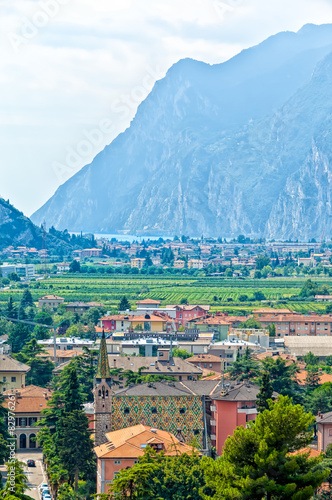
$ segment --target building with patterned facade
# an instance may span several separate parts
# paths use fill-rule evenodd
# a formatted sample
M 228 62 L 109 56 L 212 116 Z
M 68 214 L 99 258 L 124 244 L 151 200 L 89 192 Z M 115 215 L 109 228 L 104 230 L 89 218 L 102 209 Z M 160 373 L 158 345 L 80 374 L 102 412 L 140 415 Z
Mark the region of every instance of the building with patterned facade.
M 235 429 L 239 425 L 244 425 L 256 417 L 256 398 L 259 388 L 255 386 L 242 383 L 233 382 L 225 386 L 223 380 L 191 380 L 151 382 L 142 384 L 132 385 L 119 390 L 112 382 L 108 360 L 105 337 L 104 332 L 101 341 L 97 375 L 95 380 L 94 399 L 95 443 L 99 446 L 107 441 L 106 434 L 140 424 L 165 431 L 181 437 L 187 444 L 193 444 L 204 453 L 208 454 L 212 445 L 221 453 L 225 440 Z

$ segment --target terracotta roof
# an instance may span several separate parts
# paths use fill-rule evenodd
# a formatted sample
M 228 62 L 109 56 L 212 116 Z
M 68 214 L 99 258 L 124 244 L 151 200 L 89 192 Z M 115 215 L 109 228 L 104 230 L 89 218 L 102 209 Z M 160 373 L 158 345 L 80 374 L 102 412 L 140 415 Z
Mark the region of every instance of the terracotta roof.
M 71 350 L 57 349 L 56 352 L 56 357 L 61 358 L 70 358 L 78 356 L 83 354 L 85 352 L 82 350 Z M 45 349 L 45 352 L 37 355 L 39 357 L 46 358 L 48 357 L 53 359 L 54 355 L 54 350 L 55 349 L 51 348 L 49 349 Z
M 306 322 L 310 323 L 314 322 L 318 322 L 325 323 L 323 322 L 332 323 L 332 315 L 320 315 L 316 314 L 304 315 L 296 313 L 291 314 L 275 314 L 265 315 L 264 317 L 260 318 L 260 322 L 270 321 L 279 322 L 294 322 L 292 323 L 300 322 Z
M 304 454 L 309 453 L 309 458 L 312 458 L 320 456 L 322 454 L 319 451 L 310 447 L 307 447 L 300 449 L 293 452 L 289 453 L 289 455 L 293 455 Z
M 20 362 L 7 355 L 0 355 L 0 372 L 17 372 L 26 373 L 30 371 L 31 367 Z
M 92 306 L 88 303 L 80 302 L 73 302 L 66 305 L 67 309 L 69 307 L 83 307 L 88 308 Z
M 163 444 L 166 455 L 171 456 L 181 453 L 192 453 L 192 447 L 180 442 L 173 434 L 159 429 L 156 429 L 140 424 L 130 427 L 108 433 L 106 435 L 108 442 L 95 448 L 94 450 L 98 458 L 135 458 L 144 455 L 144 448 L 148 445 L 159 444 Z
M 270 357 L 275 359 L 279 357 L 286 361 L 290 364 L 293 362 L 297 362 L 298 361 L 296 356 L 293 356 L 288 354 L 282 353 L 278 353 L 280 352 L 275 353 L 272 351 L 268 351 L 266 352 L 258 353 L 254 353 L 253 355 L 256 359 L 260 361 L 266 358 L 270 358 Z
M 195 321 L 195 317 L 193 320 L 190 320 L 196 324 L 201 325 L 205 324 L 210 325 L 226 325 L 228 326 L 232 324 L 232 321 L 229 320 L 223 317 L 222 318 L 218 317 L 210 317 L 212 318 L 208 318 L 201 320 Z
M 217 373 L 217 374 L 206 376 L 200 379 L 202 382 L 202 380 L 207 381 L 214 381 L 221 380 L 222 376 L 222 374 L 221 373 Z M 225 378 L 227 378 L 226 375 L 228 374 L 225 374 Z
M 321 423 L 332 423 L 332 412 L 326 412 L 328 413 L 320 414 L 316 417 L 316 421 L 318 424 Z
M 196 355 L 191 357 L 187 359 L 188 362 L 193 363 L 200 362 L 198 363 L 205 362 L 216 362 L 220 363 L 220 357 L 209 354 L 198 354 Z
M 46 295 L 42 297 L 37 300 L 64 300 L 64 298 L 59 296 L 53 295 Z
M 137 301 L 136 304 L 160 304 L 161 302 L 161 301 L 150 299 L 142 299 L 144 300 Z
M 293 312 L 287 308 L 281 309 L 262 308 L 260 309 L 253 310 L 253 314 L 259 314 L 259 313 L 263 314 L 267 313 L 268 314 L 287 314 Z
M 322 372 L 319 372 L 319 384 L 323 384 L 328 382 L 332 382 L 332 375 L 327 374 Z M 296 375 L 296 380 L 297 378 L 299 384 L 302 385 L 306 385 L 306 384 L 305 380 L 308 372 L 306 370 L 302 370 L 297 374 Z
M 15 408 L 14 413 L 40 413 L 42 409 L 47 408 L 47 403 L 51 397 L 52 393 L 53 392 L 48 389 L 32 385 L 18 390 L 12 391 L 4 391 L 5 399 L 4 406 L 7 407 L 9 402 L 6 397 L 14 393 L 16 395 Z

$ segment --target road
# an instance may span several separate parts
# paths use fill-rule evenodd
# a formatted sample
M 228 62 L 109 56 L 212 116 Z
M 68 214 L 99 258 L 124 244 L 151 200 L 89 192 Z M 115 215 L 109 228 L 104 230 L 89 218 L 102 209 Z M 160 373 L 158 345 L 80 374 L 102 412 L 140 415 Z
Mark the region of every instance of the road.
M 28 485 L 30 489 L 24 492 L 29 496 L 35 500 L 41 500 L 41 499 L 38 487 L 41 483 L 46 482 L 44 473 L 42 467 L 42 452 L 34 451 L 30 450 L 25 452 L 16 452 L 16 458 L 20 461 L 26 464 L 27 460 L 31 459 L 35 460 L 36 467 L 27 467 L 25 464 L 24 471 L 28 479 Z M 2 473 L 5 469 L 4 466 L 0 466 L 0 470 Z M 6 477 L 6 474 L 3 475 Z
M 20 452 L 16 454 L 18 460 L 26 463 L 28 459 L 33 459 L 36 463 L 36 467 L 24 467 L 25 473 L 28 479 L 28 485 L 30 489 L 25 493 L 35 500 L 41 500 L 39 492 L 38 487 L 41 483 L 46 482 L 44 474 L 42 467 L 42 452 L 30 450 L 26 452 Z

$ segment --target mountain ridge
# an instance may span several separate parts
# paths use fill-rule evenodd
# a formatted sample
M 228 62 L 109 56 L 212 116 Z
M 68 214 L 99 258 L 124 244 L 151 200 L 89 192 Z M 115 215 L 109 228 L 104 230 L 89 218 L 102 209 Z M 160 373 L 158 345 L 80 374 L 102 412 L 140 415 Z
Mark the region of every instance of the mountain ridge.
M 332 25 L 305 26 L 296 33 L 286 32 L 276 35 L 224 63 L 213 65 L 188 59 L 180 61 L 171 67 L 165 78 L 157 82 L 146 100 L 140 104 L 130 127 L 63 185 L 59 187 L 54 196 L 31 217 L 37 224 L 44 219 L 59 229 L 112 233 L 124 231 L 136 232 L 217 236 L 235 236 L 241 233 L 257 236 L 293 238 L 316 237 L 315 228 L 305 221 L 305 231 L 300 230 L 287 190 L 287 179 L 302 167 L 310 154 L 315 137 L 321 135 L 320 125 L 328 119 L 329 111 L 323 108 L 331 96 L 324 80 L 324 72 L 328 81 L 331 77 Z M 286 226 L 276 222 L 278 217 L 285 217 L 286 205 L 290 211 L 287 217 L 295 222 Z M 269 58 L 269 69 L 265 66 Z M 309 104 L 315 102 L 315 109 Z

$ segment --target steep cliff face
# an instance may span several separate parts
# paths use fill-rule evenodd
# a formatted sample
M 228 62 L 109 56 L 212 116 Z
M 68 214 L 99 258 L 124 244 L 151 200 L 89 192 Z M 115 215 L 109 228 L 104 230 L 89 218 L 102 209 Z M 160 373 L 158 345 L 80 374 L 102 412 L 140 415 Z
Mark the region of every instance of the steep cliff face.
M 74 231 L 109 232 L 127 231 L 149 234 L 176 234 L 236 236 L 241 233 L 279 238 L 317 236 L 322 227 L 328 230 L 323 207 L 320 214 L 324 219 L 320 226 L 310 222 L 319 196 L 327 198 L 330 187 L 324 175 L 316 175 L 321 190 L 312 190 L 312 197 L 306 199 L 301 211 L 291 195 L 296 187 L 304 192 L 309 175 L 304 172 L 313 165 L 314 150 L 327 163 L 331 154 L 327 135 L 332 100 L 331 83 L 332 26 L 305 26 L 299 33 L 282 33 L 220 65 L 210 66 L 196 61 L 184 60 L 172 67 L 164 79 L 157 83 L 148 98 L 139 106 L 137 114 L 130 127 L 101 152 L 93 161 L 65 183 L 46 204 L 33 215 L 32 220 L 39 224 L 45 219 L 48 225 Z
M 6 248 L 6 247 L 11 245 L 16 246 L 27 246 L 39 249 L 43 248 L 43 234 L 41 229 L 31 222 L 32 221 L 7 201 L 6 201 L 0 197 L 0 249 Z M 48 233 L 47 236 L 47 242 L 48 250 L 60 250 L 64 251 L 72 248 L 71 245 L 53 235 Z
M 42 243 L 42 238 L 40 229 L 35 226 L 29 219 L 7 202 L 0 198 L 0 249 L 9 245 L 21 244 L 26 245 L 37 246 Z

